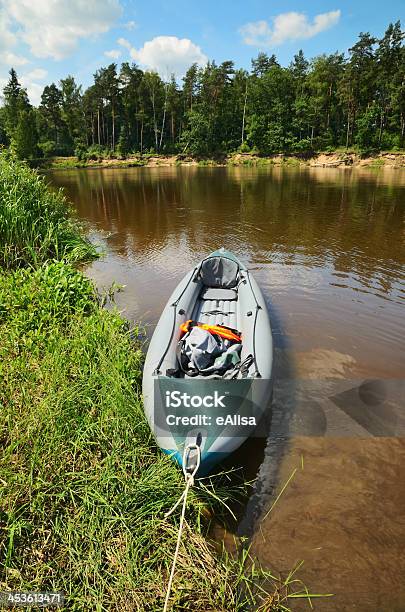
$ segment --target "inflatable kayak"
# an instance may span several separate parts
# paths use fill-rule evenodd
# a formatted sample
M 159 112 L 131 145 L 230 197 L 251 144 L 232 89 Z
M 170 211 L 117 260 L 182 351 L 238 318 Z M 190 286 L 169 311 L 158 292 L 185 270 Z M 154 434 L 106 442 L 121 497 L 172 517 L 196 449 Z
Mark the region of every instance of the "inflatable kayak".
M 231 252 L 221 248 L 199 262 L 183 279 L 175 289 L 165 307 L 152 337 L 146 357 L 143 376 L 143 393 L 145 412 L 160 449 L 182 465 L 184 448 L 198 445 L 200 465 L 199 475 L 207 473 L 236 449 L 251 435 L 258 431 L 258 425 L 269 408 L 272 386 L 273 343 L 269 316 L 263 296 L 251 273 Z

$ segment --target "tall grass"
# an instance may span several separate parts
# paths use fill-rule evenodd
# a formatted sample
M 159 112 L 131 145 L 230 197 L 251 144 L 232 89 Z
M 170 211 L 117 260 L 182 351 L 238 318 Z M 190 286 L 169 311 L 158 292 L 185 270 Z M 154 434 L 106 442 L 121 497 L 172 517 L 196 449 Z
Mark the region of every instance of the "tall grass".
M 74 262 L 93 258 L 97 255 L 95 249 L 81 234 L 77 224 L 72 220 L 71 211 L 62 193 L 49 190 L 44 179 L 20 162 L 16 160 L 7 152 L 1 152 L 0 157 L 0 266 L 9 269 L 29 265 L 38 265 L 50 259 L 56 259 Z

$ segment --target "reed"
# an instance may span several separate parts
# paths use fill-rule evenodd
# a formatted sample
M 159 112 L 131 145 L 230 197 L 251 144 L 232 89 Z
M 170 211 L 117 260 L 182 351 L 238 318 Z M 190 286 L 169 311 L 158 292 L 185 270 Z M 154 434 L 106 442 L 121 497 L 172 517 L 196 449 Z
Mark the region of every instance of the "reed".
M 44 178 L 34 172 L 26 165 L 18 161 L 5 151 L 0 156 L 0 266 L 7 269 L 30 265 L 37 266 L 48 260 L 55 259 L 73 262 L 88 260 L 96 257 L 96 249 L 82 235 L 78 224 L 73 218 L 71 209 L 61 191 L 50 190 Z

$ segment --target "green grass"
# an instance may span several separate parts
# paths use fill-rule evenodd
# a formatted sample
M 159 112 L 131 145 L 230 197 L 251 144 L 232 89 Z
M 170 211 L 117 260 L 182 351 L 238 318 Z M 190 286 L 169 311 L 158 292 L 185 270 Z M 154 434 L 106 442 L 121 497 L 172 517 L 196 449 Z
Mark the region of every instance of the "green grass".
M 177 535 L 178 512 L 165 521 L 164 514 L 178 498 L 184 486 L 181 471 L 156 447 L 143 411 L 140 385 L 143 360 L 137 329 L 131 329 L 115 310 L 105 310 L 93 284 L 71 263 L 94 252 L 67 216 L 63 195 L 49 191 L 44 182 L 25 166 L 2 157 L 0 162 L 3 179 L 0 224 L 2 239 L 0 277 L 0 494 L 0 590 L 64 591 L 70 610 L 127 611 L 151 612 L 162 608 Z M 209 543 L 210 516 L 220 521 L 230 500 L 246 493 L 246 486 L 235 486 L 226 474 L 222 478 L 206 479 L 191 491 L 187 511 L 187 521 L 171 596 L 172 609 L 235 612 L 260 607 L 261 611 L 287 610 L 289 597 L 308 597 L 307 591 L 291 573 L 284 581 L 257 566 L 245 548 L 235 557 Z M 50 237 L 42 246 L 41 235 Z
M 286 157 L 282 159 L 282 164 L 286 166 L 297 167 L 301 165 L 302 165 L 302 163 L 298 158 L 294 157 Z
M 218 165 L 218 162 L 212 159 L 200 159 L 198 162 L 198 166 L 201 167 L 214 167 Z
M 371 161 L 368 166 L 371 168 L 378 169 L 384 167 L 385 163 L 385 159 L 380 157 L 381 158 L 376 158 Z
M 148 160 L 140 157 L 138 158 L 114 158 L 110 157 L 106 158 L 82 160 L 77 157 L 52 157 L 48 158 L 41 158 L 29 160 L 29 165 L 34 168 L 39 168 L 49 170 L 58 170 L 82 168 L 118 168 L 141 167 L 147 165 Z
M 74 262 L 94 258 L 96 254 L 95 249 L 80 233 L 77 223 L 72 220 L 71 211 L 62 193 L 49 190 L 44 179 L 35 173 L 28 167 L 3 152 L 0 156 L 0 266 L 7 269 L 30 265 L 38 265 L 50 259 L 56 259 Z

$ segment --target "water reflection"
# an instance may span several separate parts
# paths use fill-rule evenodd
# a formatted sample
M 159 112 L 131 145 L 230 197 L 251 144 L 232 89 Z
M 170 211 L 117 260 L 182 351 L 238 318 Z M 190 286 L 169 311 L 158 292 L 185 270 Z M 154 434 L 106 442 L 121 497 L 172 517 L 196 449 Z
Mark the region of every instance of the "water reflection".
M 378 174 L 364 177 L 336 170 L 312 169 L 300 172 L 275 169 L 263 171 L 245 169 L 207 168 L 158 168 L 137 170 L 67 171 L 52 174 L 52 181 L 64 185 L 79 209 L 79 214 L 112 233 L 110 243 L 116 252 L 136 259 L 165 249 L 170 241 L 186 251 L 185 256 L 206 251 L 225 241 L 256 264 L 274 262 L 290 264 L 303 262 L 312 266 L 328 264 L 336 271 L 358 277 L 359 282 L 367 284 L 374 278 L 386 277 L 388 284 L 404 264 L 403 234 L 403 203 L 401 199 L 405 185 L 398 184 L 394 187 L 381 182 Z

